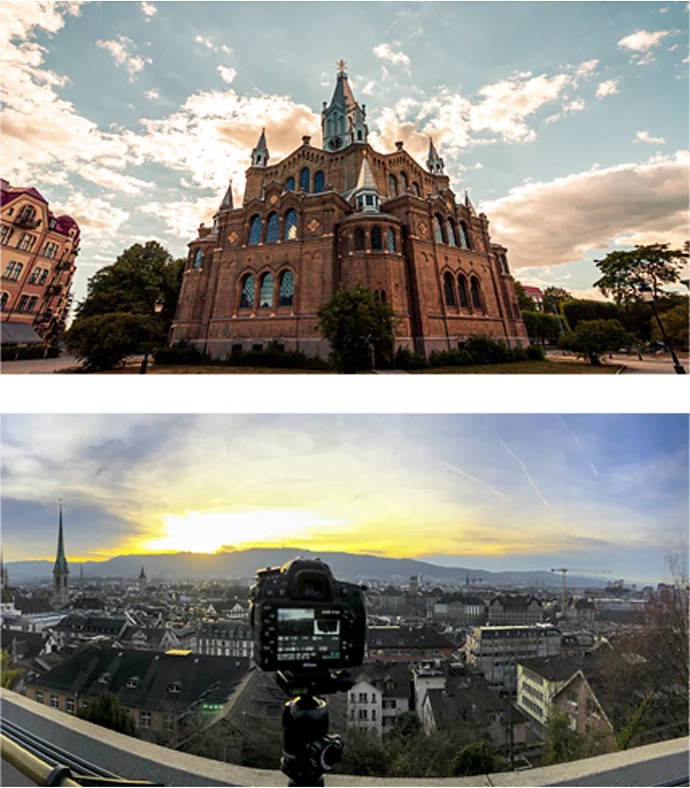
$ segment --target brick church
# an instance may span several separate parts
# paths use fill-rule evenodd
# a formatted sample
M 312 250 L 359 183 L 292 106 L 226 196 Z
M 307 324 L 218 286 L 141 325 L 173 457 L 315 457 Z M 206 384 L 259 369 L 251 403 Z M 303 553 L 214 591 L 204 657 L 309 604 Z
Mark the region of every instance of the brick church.
M 264 132 L 253 150 L 242 205 L 235 208 L 230 184 L 210 228 L 202 224 L 191 244 L 176 316 L 171 329 L 171 342 L 186 339 L 215 358 L 234 352 L 262 348 L 274 340 L 287 349 L 327 357 L 329 349 L 319 332 L 316 310 L 340 287 L 367 286 L 379 300 L 390 303 L 399 318 L 396 345 L 423 353 L 460 348 L 471 335 L 490 335 L 511 345 L 527 343 L 504 247 L 491 242 L 487 217 L 477 213 L 468 197 L 457 202 L 441 158 L 430 140 L 426 170 L 397 142 L 395 151 L 381 154 L 369 145 L 365 106 L 355 101 L 342 60 L 332 100 L 322 111 L 322 147 L 315 147 L 307 135 L 299 148 L 278 163 L 272 164 Z

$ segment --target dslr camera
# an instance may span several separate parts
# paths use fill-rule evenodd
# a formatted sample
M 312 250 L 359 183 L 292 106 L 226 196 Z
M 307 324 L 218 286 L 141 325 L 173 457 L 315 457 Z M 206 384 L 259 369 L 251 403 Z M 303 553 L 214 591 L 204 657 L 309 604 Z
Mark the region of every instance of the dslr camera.
M 365 598 L 363 588 L 353 583 L 335 580 L 328 566 L 318 559 L 297 558 L 281 567 L 269 567 L 258 572 L 256 584 L 251 588 L 250 620 L 254 636 L 254 658 L 260 669 L 297 675 L 316 672 L 323 673 L 359 666 L 363 662 L 366 632 Z

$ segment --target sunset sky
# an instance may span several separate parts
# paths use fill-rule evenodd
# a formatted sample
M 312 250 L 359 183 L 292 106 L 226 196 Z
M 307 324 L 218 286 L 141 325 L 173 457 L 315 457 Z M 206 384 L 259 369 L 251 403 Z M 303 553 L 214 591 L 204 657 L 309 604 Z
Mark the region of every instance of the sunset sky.
M 364 3 L 84 2 L 0 2 L 0 41 L 3 72 L 1 174 L 15 185 L 39 187 L 56 212 L 69 212 L 81 223 L 83 239 L 75 285 L 76 300 L 84 297 L 87 278 L 131 244 L 157 238 L 176 256 L 183 255 L 200 221 L 210 222 L 231 177 L 239 200 L 251 151 L 265 125 L 273 164 L 299 145 L 304 133 L 320 144 L 320 104 L 332 97 L 337 60 L 345 57 L 356 98 L 367 106 L 371 142 L 378 150 L 391 151 L 398 138 L 423 163 L 430 135 L 444 157 L 453 187 L 461 194 L 466 187 L 478 208 L 487 212 L 495 239 L 508 245 L 513 269 L 526 284 L 563 286 L 589 296 L 598 273 L 592 261 L 616 246 L 662 241 L 681 244 L 686 237 L 688 217 L 688 4 L 647 2 Z
M 68 559 L 102 559 L 116 554 L 184 550 L 210 553 L 222 547 L 281 546 L 423 558 L 437 564 L 493 569 L 548 569 L 559 565 L 580 569 L 610 569 L 615 577 L 656 582 L 665 576 L 664 555 L 688 529 L 688 416 L 651 415 L 434 415 L 394 416 L 268 415 L 20 416 L 2 416 L 2 538 L 5 561 L 54 557 L 58 498 L 63 498 Z

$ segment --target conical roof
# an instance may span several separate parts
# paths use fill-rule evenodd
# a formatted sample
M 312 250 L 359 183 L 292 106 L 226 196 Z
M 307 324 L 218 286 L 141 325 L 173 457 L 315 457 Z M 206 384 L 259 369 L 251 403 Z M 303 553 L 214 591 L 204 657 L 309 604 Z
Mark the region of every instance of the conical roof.
M 362 162 L 356 186 L 354 191 L 368 190 L 369 191 L 378 191 L 376 183 L 367 158 L 365 157 Z
M 433 142 L 433 138 L 429 138 L 429 147 L 428 158 L 432 160 L 436 159 L 438 158 L 438 154 L 436 150 Z
M 259 152 L 267 150 L 267 146 L 265 134 L 265 128 L 262 128 L 261 136 L 260 137 L 255 150 Z
M 62 573 L 69 572 L 68 566 L 65 554 L 64 543 L 63 525 L 62 508 L 60 503 L 59 512 L 59 528 L 57 552 L 56 560 L 53 571 Z
M 335 88 L 331 103 L 331 106 L 341 106 L 346 112 L 354 108 L 356 104 L 348 79 L 347 75 L 344 71 L 338 74 Z
M 220 207 L 222 209 L 226 208 L 233 209 L 233 198 L 232 179 L 229 184 L 225 194 L 222 200 Z

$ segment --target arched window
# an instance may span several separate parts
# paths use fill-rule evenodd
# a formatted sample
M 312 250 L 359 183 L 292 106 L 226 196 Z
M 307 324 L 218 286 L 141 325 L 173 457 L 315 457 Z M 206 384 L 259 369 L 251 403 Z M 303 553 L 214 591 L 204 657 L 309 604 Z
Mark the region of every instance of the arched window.
M 362 141 L 363 139 L 363 133 L 361 129 L 360 128 L 357 132 L 357 139 L 358 141 Z
M 365 248 L 365 234 L 363 228 L 356 228 L 354 234 L 354 251 L 363 251 Z
M 240 308 L 253 308 L 255 296 L 255 285 L 254 276 L 251 274 L 246 274 L 243 280 L 240 303 Z
M 36 211 L 34 207 L 27 204 L 22 208 L 16 220 L 20 223 L 29 222 L 34 216 Z
M 199 248 L 195 253 L 193 260 L 193 269 L 197 269 L 201 268 L 203 257 L 203 251 Z
M 475 309 L 482 310 L 482 302 L 480 292 L 480 284 L 477 278 L 473 276 L 470 283 L 471 289 L 472 304 Z
M 501 273 L 505 274 L 509 274 L 509 269 L 507 259 L 504 255 L 499 255 L 499 260 L 501 271 Z
M 421 192 L 419 184 L 415 181 L 412 184 L 412 191 L 415 196 L 420 197 Z
M 398 185 L 397 178 L 391 173 L 388 178 L 388 196 L 391 197 L 397 196 L 398 192 Z
M 444 273 L 444 292 L 445 304 L 448 306 L 456 306 L 455 296 L 455 292 L 454 288 L 453 279 L 450 273 Z
M 292 271 L 288 270 L 280 274 L 279 287 L 279 306 L 285 307 L 289 307 L 293 305 L 294 293 L 294 280 Z
M 437 243 L 445 243 L 445 240 L 441 218 L 439 214 L 435 214 L 433 218 L 434 229 L 434 233 L 435 239 Z
M 400 174 L 400 178 L 402 193 L 407 193 L 409 186 L 409 180 L 407 175 L 403 170 Z
M 284 188 L 286 193 L 287 192 L 294 192 L 295 190 L 295 178 L 291 176 L 287 180 Z
M 380 293 L 381 302 L 384 304 L 385 304 L 387 300 L 386 293 L 383 289 Z
M 387 231 L 387 251 L 394 254 L 396 250 L 395 245 L 395 233 L 390 227 Z
M 283 240 L 293 240 L 297 238 L 297 226 L 298 220 L 297 211 L 294 209 L 289 209 L 285 215 Z
M 262 276 L 260 281 L 259 308 L 268 308 L 273 307 L 273 276 L 269 273 L 267 273 Z
M 314 177 L 314 193 L 318 193 L 323 192 L 325 185 L 325 173 L 322 171 L 318 171 Z
M 467 284 L 466 278 L 461 273 L 458 277 L 458 281 L 459 301 L 461 307 L 468 308 L 469 306 Z
M 6 292 L 2 292 L 2 294 L 0 300 L 0 311 L 4 311 L 6 305 L 8 300 L 9 294 Z
M 447 220 L 447 227 L 448 243 L 453 246 L 457 246 L 457 242 L 455 228 L 453 221 L 449 217 Z
M 371 250 L 383 250 L 382 235 L 381 228 L 377 226 L 374 226 L 371 231 Z
M 255 215 L 251 221 L 249 234 L 248 245 L 255 245 L 260 243 L 262 230 L 262 221 L 260 215 Z
M 300 189 L 305 192 L 309 192 L 310 182 L 310 168 L 306 167 L 301 170 L 300 176 Z
M 267 224 L 266 237 L 266 243 L 273 243 L 277 241 L 279 237 L 279 217 L 277 213 L 274 212 L 269 215 Z
M 459 245 L 463 248 L 470 249 L 466 225 L 463 221 L 458 225 L 459 241 Z

